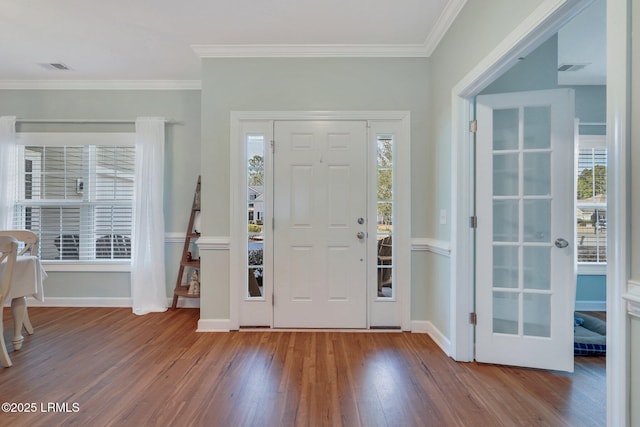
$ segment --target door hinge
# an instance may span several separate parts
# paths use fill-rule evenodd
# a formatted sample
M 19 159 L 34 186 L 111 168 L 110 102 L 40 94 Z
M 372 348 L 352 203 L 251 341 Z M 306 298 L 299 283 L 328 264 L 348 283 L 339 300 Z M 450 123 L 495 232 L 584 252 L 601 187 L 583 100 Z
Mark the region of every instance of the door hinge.
M 476 229 L 477 227 L 477 215 L 476 217 L 475 215 L 470 217 L 470 228 Z
M 471 312 L 469 316 L 469 323 L 473 325 L 477 325 L 477 316 L 476 312 Z
M 270 147 L 273 154 L 275 151 L 275 142 L 274 140 L 270 140 Z
M 272 295 L 272 306 L 275 306 L 275 296 L 273 292 Z
M 473 120 L 469 122 L 469 131 L 472 133 L 476 133 L 477 131 L 477 120 Z
M 276 218 L 272 217 L 272 230 L 276 229 L 275 228 L 275 219 Z

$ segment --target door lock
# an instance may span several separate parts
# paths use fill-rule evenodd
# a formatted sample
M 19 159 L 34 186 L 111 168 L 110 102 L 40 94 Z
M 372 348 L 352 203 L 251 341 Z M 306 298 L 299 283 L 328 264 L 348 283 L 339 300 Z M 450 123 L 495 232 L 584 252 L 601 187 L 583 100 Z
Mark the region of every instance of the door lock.
M 364 224 L 365 221 L 364 218 L 361 217 L 357 219 L 357 223 L 361 225 Z
M 359 240 L 363 240 L 365 237 L 365 233 L 361 231 L 359 233 L 358 231 L 356 235 Z

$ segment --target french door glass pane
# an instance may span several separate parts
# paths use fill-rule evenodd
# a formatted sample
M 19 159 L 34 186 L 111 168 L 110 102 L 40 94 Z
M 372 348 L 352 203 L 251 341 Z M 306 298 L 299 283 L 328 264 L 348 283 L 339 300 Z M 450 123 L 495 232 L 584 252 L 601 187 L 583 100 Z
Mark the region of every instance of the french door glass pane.
M 524 107 L 524 127 L 523 125 L 524 140 L 523 149 L 543 149 L 550 148 L 551 136 L 551 110 L 550 106 L 543 106 L 539 107 Z
M 519 191 L 519 156 L 516 152 L 515 154 L 495 154 L 493 157 L 493 194 L 497 196 L 508 196 L 517 195 Z
M 519 232 L 518 200 L 494 200 L 493 205 L 493 240 L 497 242 L 518 242 Z
M 493 150 L 510 150 L 517 149 L 519 139 L 518 135 L 519 129 L 519 109 L 506 109 L 502 110 L 494 110 L 493 115 Z
M 518 293 L 512 292 L 505 292 L 493 291 L 493 333 L 512 334 L 518 334 L 518 320 L 519 316 L 518 299 Z
M 536 152 L 534 153 L 523 153 L 523 183 L 525 196 L 545 196 L 550 195 L 551 189 L 551 176 L 550 172 L 551 166 L 551 152 L 544 152 L 540 153 Z
M 551 246 L 523 246 L 523 280 L 525 289 L 531 289 L 550 290 L 551 253 Z
M 523 329 L 523 334 L 526 336 L 550 337 L 551 315 L 551 294 L 537 294 L 525 293 L 523 300 L 523 314 L 524 318 Z
M 493 246 L 493 257 L 494 261 L 493 270 L 493 277 L 494 287 L 505 288 L 517 288 L 519 281 L 519 248 L 516 246 Z
M 523 202 L 524 218 L 524 242 L 550 242 L 551 238 L 551 201 L 547 199 L 536 199 L 532 200 L 526 200 Z
M 494 110 L 493 115 L 493 258 L 493 332 L 504 334 L 521 334 L 546 338 L 550 332 L 550 294 L 546 293 L 550 288 L 551 262 L 551 195 L 550 106 L 515 109 Z

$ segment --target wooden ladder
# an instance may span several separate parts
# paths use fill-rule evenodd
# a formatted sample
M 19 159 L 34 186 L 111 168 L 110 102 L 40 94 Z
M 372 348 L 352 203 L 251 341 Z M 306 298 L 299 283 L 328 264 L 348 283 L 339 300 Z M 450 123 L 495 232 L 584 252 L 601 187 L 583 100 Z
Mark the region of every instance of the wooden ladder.
M 197 269 L 199 274 L 200 264 L 200 259 L 189 259 L 188 255 L 190 252 L 191 246 L 194 240 L 200 237 L 200 233 L 194 231 L 194 223 L 196 215 L 200 212 L 200 198 L 201 178 L 199 175 L 197 182 L 192 205 L 191 212 L 187 229 L 176 282 L 173 298 L 172 309 L 177 308 L 178 297 L 191 298 L 200 298 L 200 292 L 194 293 L 189 293 L 189 283 L 184 283 L 182 279 L 186 268 L 189 268 L 193 270 Z

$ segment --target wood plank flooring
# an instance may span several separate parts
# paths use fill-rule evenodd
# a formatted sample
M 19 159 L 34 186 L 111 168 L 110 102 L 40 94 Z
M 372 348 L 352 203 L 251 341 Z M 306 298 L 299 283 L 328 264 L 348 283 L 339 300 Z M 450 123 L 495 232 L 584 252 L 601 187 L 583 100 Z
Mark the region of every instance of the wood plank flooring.
M 0 413 L 0 425 L 23 426 L 146 426 L 541 426 L 605 426 L 605 358 L 576 358 L 576 371 L 572 374 L 471 363 L 457 363 L 447 357 L 427 335 L 405 333 L 267 332 L 195 333 L 198 310 L 181 309 L 141 316 L 132 315 L 130 309 L 94 308 L 32 308 L 29 313 L 37 333 L 26 338 L 22 350 L 12 351 L 9 309 L 4 309 L 5 337 L 14 366 L 0 369 L 0 403 L 36 404 L 35 413 Z

